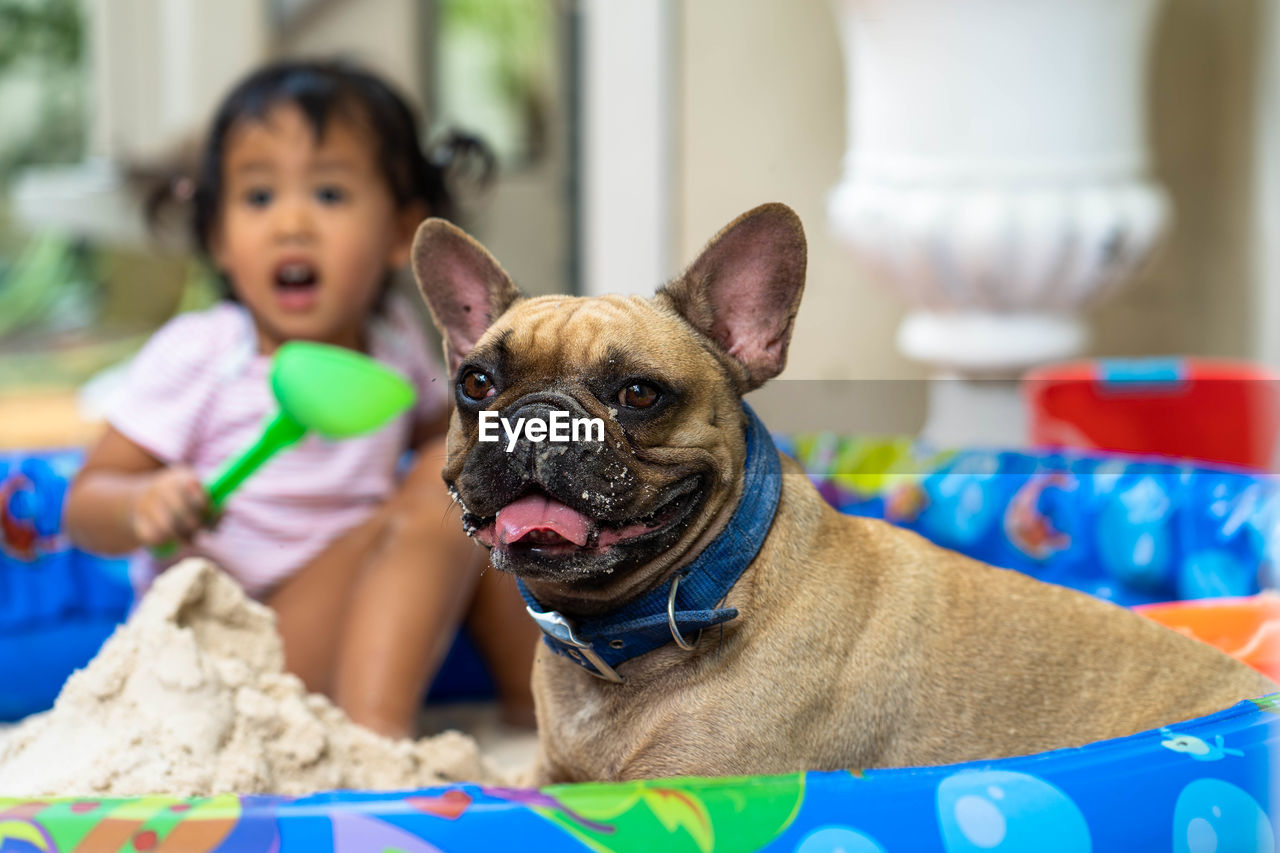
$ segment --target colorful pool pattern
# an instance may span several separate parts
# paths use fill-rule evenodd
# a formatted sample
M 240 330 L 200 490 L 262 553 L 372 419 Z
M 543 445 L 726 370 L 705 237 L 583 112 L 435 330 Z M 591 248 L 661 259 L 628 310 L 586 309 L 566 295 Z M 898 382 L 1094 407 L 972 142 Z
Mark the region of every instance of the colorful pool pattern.
M 0 686 L 0 721 L 15 720 L 50 707 L 69 673 L 86 664 L 127 613 L 132 597 L 127 560 L 102 558 L 73 548 L 61 530 L 62 507 L 69 481 L 83 460 L 80 451 L 67 450 L 25 453 L 0 453 Z
M 1043 580 L 1069 586 L 1124 605 L 1254 594 L 1277 586 L 1280 557 L 1280 478 L 1250 470 L 1185 463 L 1167 459 L 1057 452 L 1035 453 L 992 450 L 937 451 L 908 439 L 868 439 L 823 433 L 774 437 L 781 448 L 798 459 L 827 501 L 845 513 L 888 519 L 941 544 L 997 566 L 1020 570 Z
M 1275 853 L 1277 792 L 1271 769 L 1280 747 L 1280 694 L 1239 704 L 1218 714 L 1120 739 L 1025 757 L 931 768 L 807 773 L 772 777 L 658 780 L 613 784 L 583 784 L 532 790 L 462 785 L 391 794 L 339 792 L 297 798 L 229 795 L 195 799 L 155 797 L 109 800 L 0 800 L 0 853 L 93 853 L 97 851 L 237 851 L 255 853 L 332 850 L 341 853 L 424 853 L 492 850 L 699 853 L 764 850 L 803 853 L 981 853 L 1083 853 L 1087 851 L 1172 851 L 1176 853 Z

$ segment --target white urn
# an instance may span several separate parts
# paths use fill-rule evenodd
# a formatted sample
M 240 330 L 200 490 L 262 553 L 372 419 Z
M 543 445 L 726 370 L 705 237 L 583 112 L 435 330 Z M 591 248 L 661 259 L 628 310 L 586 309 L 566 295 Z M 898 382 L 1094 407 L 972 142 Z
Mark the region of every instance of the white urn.
M 841 180 L 829 195 L 829 223 L 865 266 L 903 295 L 912 307 L 897 333 L 902 353 L 952 375 L 1011 375 L 1028 366 L 1081 354 L 1089 342 L 1082 311 L 1123 283 L 1148 256 L 1165 229 L 1171 211 L 1166 195 L 1150 178 L 1144 99 L 1148 40 L 1160 0 L 834 0 L 846 60 L 848 141 Z

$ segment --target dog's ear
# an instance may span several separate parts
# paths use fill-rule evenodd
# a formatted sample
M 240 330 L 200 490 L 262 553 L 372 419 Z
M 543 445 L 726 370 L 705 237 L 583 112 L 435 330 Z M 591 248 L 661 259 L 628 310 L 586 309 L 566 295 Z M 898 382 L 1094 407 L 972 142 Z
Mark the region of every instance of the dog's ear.
M 744 213 L 713 237 L 694 262 L 679 277 L 659 291 L 658 296 L 715 343 L 744 369 L 739 378 L 739 393 L 750 391 L 781 372 L 785 365 L 787 349 L 804 284 L 807 253 L 805 235 L 797 214 L 784 204 L 771 203 Z
M 429 218 L 420 225 L 414 240 L 411 256 L 414 273 L 433 320 L 444 340 L 445 353 L 449 374 L 453 375 L 461 362 L 492 323 L 521 296 L 507 274 L 487 250 L 471 237 L 450 222 L 437 218 Z

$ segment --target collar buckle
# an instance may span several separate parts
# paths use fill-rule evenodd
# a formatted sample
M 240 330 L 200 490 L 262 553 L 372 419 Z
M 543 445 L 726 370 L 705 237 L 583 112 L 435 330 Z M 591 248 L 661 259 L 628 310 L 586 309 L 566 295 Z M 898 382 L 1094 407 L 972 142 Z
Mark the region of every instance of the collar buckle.
M 592 675 L 613 683 L 621 683 L 625 680 L 594 650 L 590 643 L 583 641 L 574 633 L 572 625 L 563 615 L 556 611 L 541 612 L 527 606 L 526 610 L 546 636 L 568 648 L 566 653 L 580 664 L 590 664 L 585 667 Z

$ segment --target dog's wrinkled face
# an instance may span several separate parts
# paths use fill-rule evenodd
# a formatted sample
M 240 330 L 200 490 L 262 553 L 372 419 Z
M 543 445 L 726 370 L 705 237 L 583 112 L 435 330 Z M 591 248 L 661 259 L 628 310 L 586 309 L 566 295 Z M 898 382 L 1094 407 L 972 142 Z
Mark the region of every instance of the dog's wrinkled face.
M 464 506 L 464 525 L 491 550 L 495 567 L 526 577 L 591 584 L 606 581 L 613 572 L 650 563 L 676 545 L 716 492 L 728 491 L 735 458 L 724 433 L 709 426 L 737 418 L 737 397 L 720 382 L 701 381 L 719 372 L 718 360 L 688 335 L 687 326 L 673 313 L 643 299 L 544 297 L 517 303 L 496 322 L 458 366 L 455 389 L 457 408 L 444 475 Z M 480 412 L 497 411 L 510 425 L 535 420 L 550 422 L 554 412 L 565 412 L 564 421 L 598 419 L 604 428 L 592 435 L 584 428 L 575 442 L 511 440 L 503 430 L 498 441 L 479 442 Z
M 782 205 L 769 205 L 744 215 L 717 236 L 687 272 L 652 299 L 625 297 L 522 299 L 498 264 L 477 243 L 449 223 L 430 219 L 421 227 L 414 248 L 415 273 L 444 341 L 456 399 L 444 478 L 461 506 L 466 530 L 490 549 L 493 566 L 539 584 L 567 584 L 580 591 L 642 587 L 681 557 L 737 502 L 744 451 L 740 395 L 781 370 L 803 279 L 804 243 L 798 220 Z M 567 442 L 546 434 L 558 418 Z M 542 440 L 533 440 L 526 426 L 541 422 Z

